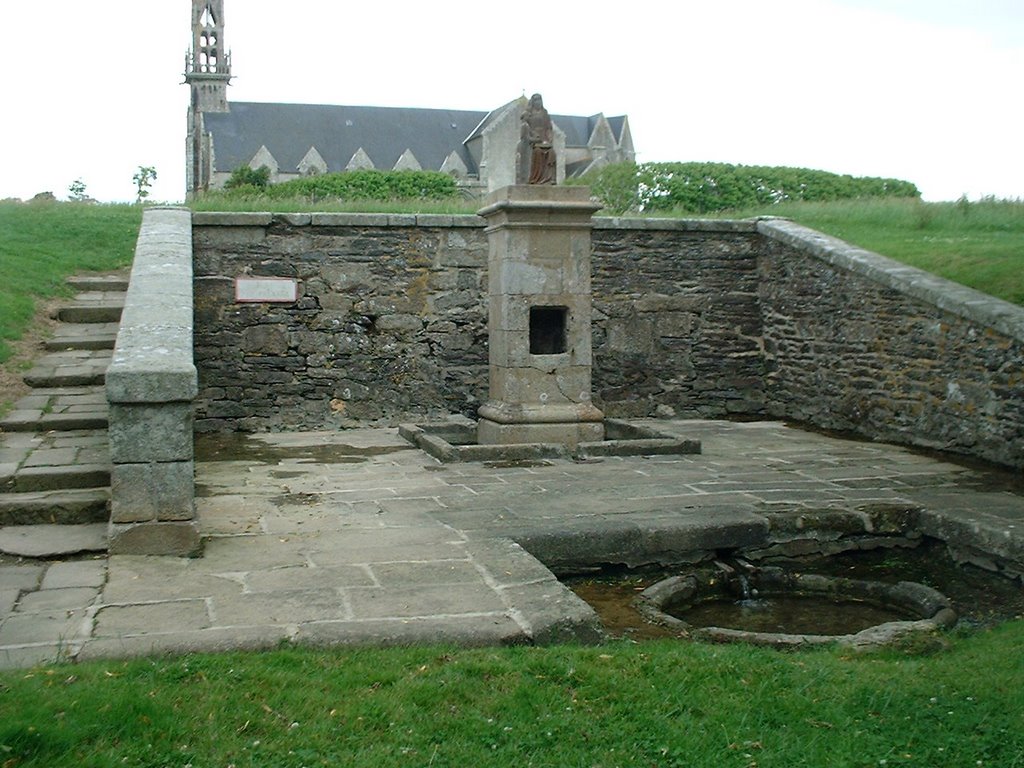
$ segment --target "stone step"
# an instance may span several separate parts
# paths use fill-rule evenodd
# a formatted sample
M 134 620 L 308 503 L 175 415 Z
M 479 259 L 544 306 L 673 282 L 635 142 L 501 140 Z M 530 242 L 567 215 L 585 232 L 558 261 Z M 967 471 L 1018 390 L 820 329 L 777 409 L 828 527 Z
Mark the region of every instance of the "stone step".
M 0 553 L 23 558 L 54 558 L 89 553 L 107 551 L 107 525 L 101 521 L 92 523 L 76 524 L 36 524 L 4 527 L 0 527 Z
M 124 292 L 106 291 L 97 291 L 78 294 L 74 301 L 60 308 L 57 313 L 57 319 L 66 323 L 114 323 L 119 322 L 124 305 L 125 296 Z
M 111 468 L 109 464 L 71 464 L 73 465 L 21 467 L 13 477 L 13 491 L 17 493 L 96 488 L 101 488 L 110 485 L 110 476 Z
M 28 386 L 35 388 L 50 388 L 100 385 L 104 384 L 106 370 L 110 363 L 113 353 L 109 350 L 69 350 L 60 352 L 51 352 L 38 359 L 32 369 L 25 374 L 23 379 Z
M 46 524 L 67 525 L 101 523 L 109 520 L 109 499 L 110 493 L 107 487 L 75 490 L 0 494 L 0 526 L 13 526 Z
M 16 402 L 13 408 L 0 422 L 0 430 L 7 432 L 36 432 L 107 429 L 108 423 L 108 406 L 104 388 L 100 386 L 70 388 L 38 389 Z
M 129 281 L 127 276 L 123 274 L 88 274 L 69 277 L 65 282 L 74 289 L 81 292 L 127 292 Z
M 58 326 L 53 336 L 45 341 L 45 348 L 50 351 L 79 350 L 109 350 L 114 348 L 119 324 L 113 322 L 109 323 L 83 323 L 65 324 Z

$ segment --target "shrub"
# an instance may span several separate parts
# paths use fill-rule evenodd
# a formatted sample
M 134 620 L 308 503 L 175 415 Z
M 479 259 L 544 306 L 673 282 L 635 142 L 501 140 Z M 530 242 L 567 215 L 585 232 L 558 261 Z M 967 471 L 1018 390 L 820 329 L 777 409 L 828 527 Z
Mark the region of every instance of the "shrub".
M 790 201 L 824 201 L 876 197 L 920 197 L 915 184 L 903 180 L 843 175 L 803 168 L 747 166 L 718 163 L 695 163 L 630 163 L 611 165 L 584 177 L 577 182 L 590 185 L 594 194 L 602 200 L 609 213 L 644 212 L 675 210 L 697 214 Z
M 241 166 L 234 170 L 225 185 L 225 189 L 235 189 L 247 187 L 254 188 L 264 188 L 268 186 L 271 172 L 267 166 L 262 166 L 258 169 L 254 169 L 248 166 Z
M 429 171 L 384 171 L 362 170 L 319 175 L 291 180 L 280 184 L 268 185 L 258 185 L 250 183 L 245 186 L 228 183 L 227 188 L 238 193 L 251 192 L 253 187 L 262 186 L 260 193 L 270 200 L 302 199 L 313 202 L 329 200 L 373 200 L 377 201 L 428 200 L 458 198 L 459 191 L 454 179 L 446 174 Z M 232 179 L 239 173 L 240 169 L 232 174 Z

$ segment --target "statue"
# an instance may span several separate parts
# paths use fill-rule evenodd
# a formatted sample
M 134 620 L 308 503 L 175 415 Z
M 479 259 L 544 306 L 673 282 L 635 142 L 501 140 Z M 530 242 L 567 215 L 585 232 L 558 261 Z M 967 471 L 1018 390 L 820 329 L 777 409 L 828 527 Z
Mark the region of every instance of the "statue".
M 535 185 L 555 184 L 557 180 L 556 156 L 553 145 L 554 132 L 550 116 L 543 104 L 541 94 L 534 94 L 522 116 L 521 135 L 518 154 L 517 183 Z

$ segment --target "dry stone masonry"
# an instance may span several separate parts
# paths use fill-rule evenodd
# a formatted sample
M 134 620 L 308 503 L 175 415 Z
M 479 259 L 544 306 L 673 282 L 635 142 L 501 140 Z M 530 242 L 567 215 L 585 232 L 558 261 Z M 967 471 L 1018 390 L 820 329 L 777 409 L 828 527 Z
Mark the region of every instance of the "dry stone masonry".
M 702 221 L 596 218 L 592 234 L 593 347 L 593 403 L 609 417 L 778 417 L 902 443 L 942 448 L 1013 466 L 1024 466 L 1024 313 L 1022 309 L 782 221 Z M 200 383 L 196 427 L 200 431 L 329 428 L 355 424 L 389 424 L 456 413 L 472 418 L 487 396 L 488 350 L 487 242 L 483 220 L 475 216 L 412 215 L 195 213 L 194 217 L 195 351 Z M 293 303 L 237 303 L 235 282 L 238 277 L 278 277 L 294 280 L 299 298 Z

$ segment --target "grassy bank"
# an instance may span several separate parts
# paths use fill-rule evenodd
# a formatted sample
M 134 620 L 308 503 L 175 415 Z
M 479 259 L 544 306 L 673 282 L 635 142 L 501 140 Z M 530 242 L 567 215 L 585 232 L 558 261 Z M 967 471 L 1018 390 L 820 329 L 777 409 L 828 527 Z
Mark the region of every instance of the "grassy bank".
M 641 645 L 618 643 L 596 648 L 557 647 L 473 650 L 413 649 L 341 651 L 285 650 L 262 654 L 230 654 L 169 660 L 98 663 L 0 674 L 0 761 L 9 768 L 68 766 L 215 766 L 295 768 L 302 766 L 652 766 L 793 768 L 799 766 L 1024 766 L 1024 622 L 1019 621 L 973 636 L 954 639 L 951 647 L 925 656 L 896 651 L 859 655 L 833 650 L 783 653 L 755 648 L 662 641 Z
M 66 277 L 77 272 L 117 269 L 130 263 L 141 219 L 141 209 L 135 206 L 109 205 L 0 203 L 0 364 L 10 357 L 9 342 L 21 337 L 34 314 L 37 300 L 66 292 L 64 281 Z
M 781 204 L 729 213 L 728 217 L 766 215 L 784 216 L 867 249 L 1014 303 L 1024 305 L 1024 202 L 998 201 L 991 200 L 973 203 L 923 203 L 919 201 L 895 199 L 816 203 Z

